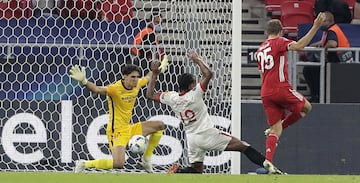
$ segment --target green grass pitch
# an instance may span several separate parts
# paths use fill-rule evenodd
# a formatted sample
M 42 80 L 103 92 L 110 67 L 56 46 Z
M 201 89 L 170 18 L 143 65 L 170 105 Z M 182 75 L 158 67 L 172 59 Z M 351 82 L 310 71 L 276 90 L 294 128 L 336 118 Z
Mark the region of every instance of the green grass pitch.
M 60 172 L 0 172 L 0 183 L 360 183 L 360 176 L 348 175 L 253 175 L 243 174 L 239 175 L 219 174 L 205 174 L 201 175 L 189 174 L 149 174 L 141 173 L 143 174 L 111 173 L 84 173 L 78 174 L 67 172 L 68 173 Z

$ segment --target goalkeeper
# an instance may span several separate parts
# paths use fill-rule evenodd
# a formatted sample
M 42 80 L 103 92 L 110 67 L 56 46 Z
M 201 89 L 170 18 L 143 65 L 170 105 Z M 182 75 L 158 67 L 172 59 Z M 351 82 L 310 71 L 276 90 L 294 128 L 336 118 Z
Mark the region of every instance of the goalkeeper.
M 179 93 L 174 91 L 154 93 L 154 89 L 157 77 L 161 71 L 157 67 L 158 62 L 152 64 L 151 69 L 152 67 L 153 74 L 150 80 L 146 96 L 149 99 L 161 103 L 169 105 L 177 116 L 185 126 L 185 130 L 187 138 L 188 152 L 189 161 L 191 165 L 190 167 L 180 168 L 180 164 L 174 164 L 168 171 L 168 173 L 203 173 L 203 164 L 205 155 L 207 151 L 215 150 L 218 151 L 238 151 L 243 153 L 254 163 L 267 169 L 270 174 L 281 174 L 283 173 L 270 162 L 266 160 L 264 156 L 245 142 L 238 139 L 226 133 L 215 128 L 210 118 L 207 107 L 204 102 L 203 96 L 206 91 L 213 74 L 209 68 L 198 55 L 196 52 L 190 50 L 189 55 L 192 61 L 199 66 L 202 76 L 200 83 L 197 83 L 194 75 L 189 73 L 182 74 L 178 77 Z
M 109 147 L 111 151 L 113 159 L 81 160 L 76 161 L 74 171 L 76 172 L 80 172 L 87 168 L 108 169 L 119 168 L 123 168 L 125 161 L 125 150 L 129 140 L 134 135 L 141 135 L 145 136 L 150 135 L 148 146 L 141 159 L 140 165 L 149 173 L 153 173 L 151 159 L 154 149 L 158 144 L 163 133 L 164 125 L 162 121 L 147 121 L 130 124 L 132 113 L 136 99 L 141 88 L 147 84 L 152 75 L 151 71 L 144 77 L 140 78 L 141 69 L 137 66 L 129 64 L 131 65 L 125 65 L 122 69 L 123 78 L 116 82 L 105 87 L 96 85 L 86 79 L 86 69 L 77 65 L 73 66 L 70 71 L 70 77 L 78 81 L 89 90 L 94 93 L 107 96 L 109 111 L 109 123 L 108 121 L 106 132 L 109 143 Z M 163 62 L 161 70 L 166 71 L 167 59 Z

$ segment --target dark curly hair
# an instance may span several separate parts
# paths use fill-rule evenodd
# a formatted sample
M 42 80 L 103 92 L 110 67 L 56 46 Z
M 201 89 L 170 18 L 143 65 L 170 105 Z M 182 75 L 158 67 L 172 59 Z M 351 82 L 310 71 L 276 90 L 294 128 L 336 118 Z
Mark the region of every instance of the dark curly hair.
M 190 85 L 194 82 L 195 79 L 193 74 L 187 73 L 183 73 L 185 74 L 181 74 L 178 78 L 178 83 L 180 92 L 188 90 Z

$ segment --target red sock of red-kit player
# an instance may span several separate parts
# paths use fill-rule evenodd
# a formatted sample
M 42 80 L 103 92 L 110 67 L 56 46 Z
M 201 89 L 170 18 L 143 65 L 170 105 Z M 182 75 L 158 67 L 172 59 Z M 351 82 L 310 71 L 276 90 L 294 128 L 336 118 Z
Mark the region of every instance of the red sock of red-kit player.
M 275 153 L 276 148 L 278 140 L 278 136 L 275 134 L 271 134 L 267 137 L 266 142 L 266 159 L 271 162 L 273 161 L 273 157 Z

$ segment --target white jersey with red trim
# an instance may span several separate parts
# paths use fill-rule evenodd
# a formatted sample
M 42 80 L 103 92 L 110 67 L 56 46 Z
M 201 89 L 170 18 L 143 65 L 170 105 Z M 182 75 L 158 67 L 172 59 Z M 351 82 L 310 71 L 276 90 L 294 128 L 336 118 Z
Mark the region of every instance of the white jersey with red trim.
M 187 134 L 193 134 L 207 130 L 214 127 L 212 122 L 208 113 L 208 109 L 205 103 L 204 104 L 203 96 L 206 90 L 206 89 L 202 87 L 199 82 L 193 89 L 182 93 L 180 93 L 173 91 L 165 92 L 160 94 L 159 98 L 159 102 L 169 105 L 184 125 Z

